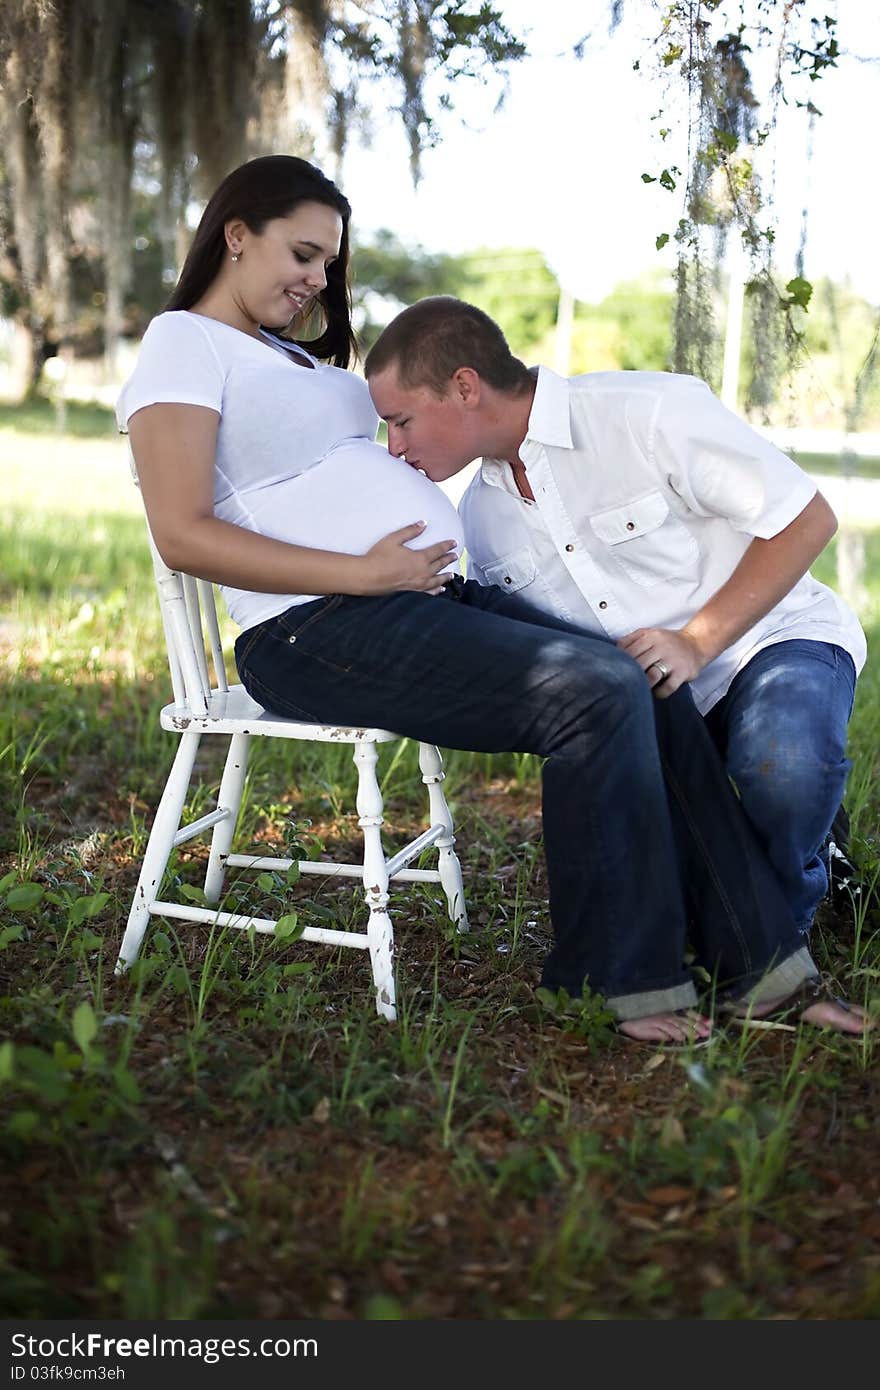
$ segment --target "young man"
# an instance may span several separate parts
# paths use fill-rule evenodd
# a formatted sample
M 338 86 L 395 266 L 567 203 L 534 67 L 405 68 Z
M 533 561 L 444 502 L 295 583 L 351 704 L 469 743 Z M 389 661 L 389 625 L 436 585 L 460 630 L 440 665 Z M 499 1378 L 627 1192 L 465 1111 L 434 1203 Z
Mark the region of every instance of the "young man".
M 376 408 L 388 422 L 389 450 L 439 483 L 479 456 L 484 462 L 460 504 L 471 575 L 486 584 L 497 584 L 543 611 L 613 639 L 640 664 L 657 698 L 667 698 L 688 682 L 773 866 L 800 931 L 808 933 L 828 883 L 823 849 L 850 770 L 844 746 L 856 680 L 867 650 L 859 622 L 841 599 L 807 572 L 836 529 L 835 515 L 807 475 L 723 406 L 697 378 L 662 373 L 609 372 L 564 379 L 543 367 L 531 372 L 512 356 L 499 327 L 479 310 L 449 297 L 422 300 L 392 321 L 367 357 L 366 373 Z

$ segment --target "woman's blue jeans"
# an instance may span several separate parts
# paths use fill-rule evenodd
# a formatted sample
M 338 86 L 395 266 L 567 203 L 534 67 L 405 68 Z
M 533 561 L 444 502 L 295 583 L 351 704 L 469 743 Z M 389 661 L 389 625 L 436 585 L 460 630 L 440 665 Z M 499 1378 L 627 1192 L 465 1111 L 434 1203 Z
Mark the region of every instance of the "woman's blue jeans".
M 823 642 L 798 639 L 777 643 L 759 651 L 737 675 L 724 698 L 707 713 L 706 722 L 739 792 L 744 808 L 778 876 L 798 928 L 804 934 L 810 931 L 817 907 L 829 888 L 825 841 L 842 798 L 851 764 L 845 754 L 848 721 L 852 710 L 856 676 L 852 658 L 842 648 Z
M 294 608 L 240 635 L 235 656 L 244 686 L 263 706 L 302 721 L 385 727 L 415 739 L 462 750 L 531 752 L 543 758 L 544 836 L 555 944 L 544 965 L 543 984 L 579 995 L 585 982 L 605 996 L 621 1020 L 692 1005 L 697 998 L 684 958 L 686 936 L 721 990 L 740 995 L 783 960 L 799 979 L 815 972 L 777 884 L 734 793 L 707 730 L 686 689 L 666 701 L 654 701 L 639 665 L 611 644 L 537 612 L 504 591 L 455 578 L 441 596 L 407 593 L 367 598 L 335 594 Z

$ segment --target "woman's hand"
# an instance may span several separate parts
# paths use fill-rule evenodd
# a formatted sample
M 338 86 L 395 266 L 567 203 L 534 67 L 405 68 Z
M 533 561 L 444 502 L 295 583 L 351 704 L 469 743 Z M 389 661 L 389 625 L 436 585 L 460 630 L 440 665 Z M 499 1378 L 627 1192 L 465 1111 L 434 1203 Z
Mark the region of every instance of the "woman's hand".
M 362 595 L 368 596 L 400 591 L 413 591 L 439 595 L 452 576 L 451 570 L 458 560 L 456 542 L 452 540 L 443 541 L 421 549 L 410 548 L 405 542 L 415 539 L 423 532 L 426 523 L 420 521 L 390 533 L 372 547 L 362 558 L 365 580 L 363 587 L 358 590 Z

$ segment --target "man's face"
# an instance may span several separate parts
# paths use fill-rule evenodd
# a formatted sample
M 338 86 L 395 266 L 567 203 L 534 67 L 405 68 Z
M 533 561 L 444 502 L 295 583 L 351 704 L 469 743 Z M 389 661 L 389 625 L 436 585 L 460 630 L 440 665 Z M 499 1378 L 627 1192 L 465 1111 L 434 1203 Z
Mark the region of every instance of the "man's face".
M 410 466 L 425 473 L 433 481 L 440 482 L 453 476 L 480 455 L 474 439 L 474 411 L 469 407 L 467 393 L 454 377 L 444 396 L 439 397 L 427 387 L 405 387 L 401 385 L 395 365 L 370 377 L 368 384 L 377 413 L 387 422 L 389 451 L 396 457 L 403 457 Z

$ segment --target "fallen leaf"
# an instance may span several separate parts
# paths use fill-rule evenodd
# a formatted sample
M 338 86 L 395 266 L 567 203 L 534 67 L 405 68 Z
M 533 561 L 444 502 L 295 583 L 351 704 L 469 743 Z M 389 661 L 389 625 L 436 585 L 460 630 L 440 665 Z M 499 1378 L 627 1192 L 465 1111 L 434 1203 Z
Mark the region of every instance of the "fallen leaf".
M 677 1116 L 668 1113 L 664 1118 L 661 1124 L 658 1141 L 661 1148 L 667 1148 L 677 1145 L 685 1145 L 685 1133 L 683 1125 Z
M 682 1219 L 684 1215 L 691 1215 L 694 1209 L 693 1205 L 687 1206 L 676 1205 L 667 1209 L 663 1215 L 663 1224 L 672 1224 Z
M 665 1206 L 672 1206 L 691 1199 L 694 1194 L 691 1188 L 678 1185 L 668 1185 L 655 1188 L 645 1194 L 647 1201 L 654 1205 Z
M 843 1256 L 829 1252 L 805 1252 L 795 1256 L 795 1262 L 798 1268 L 805 1272 L 814 1272 L 841 1263 Z
M 389 1259 L 385 1259 L 379 1266 L 381 1275 L 390 1288 L 397 1294 L 402 1295 L 406 1293 L 408 1286 L 406 1277 L 397 1265 Z
M 629 1225 L 635 1229 L 652 1232 L 656 1232 L 662 1229 L 659 1222 L 634 1215 L 631 1215 L 626 1218 Z
M 563 1095 L 557 1091 L 539 1085 L 535 1088 L 540 1094 L 550 1099 L 555 1103 L 564 1107 L 570 1105 L 570 1097 Z

